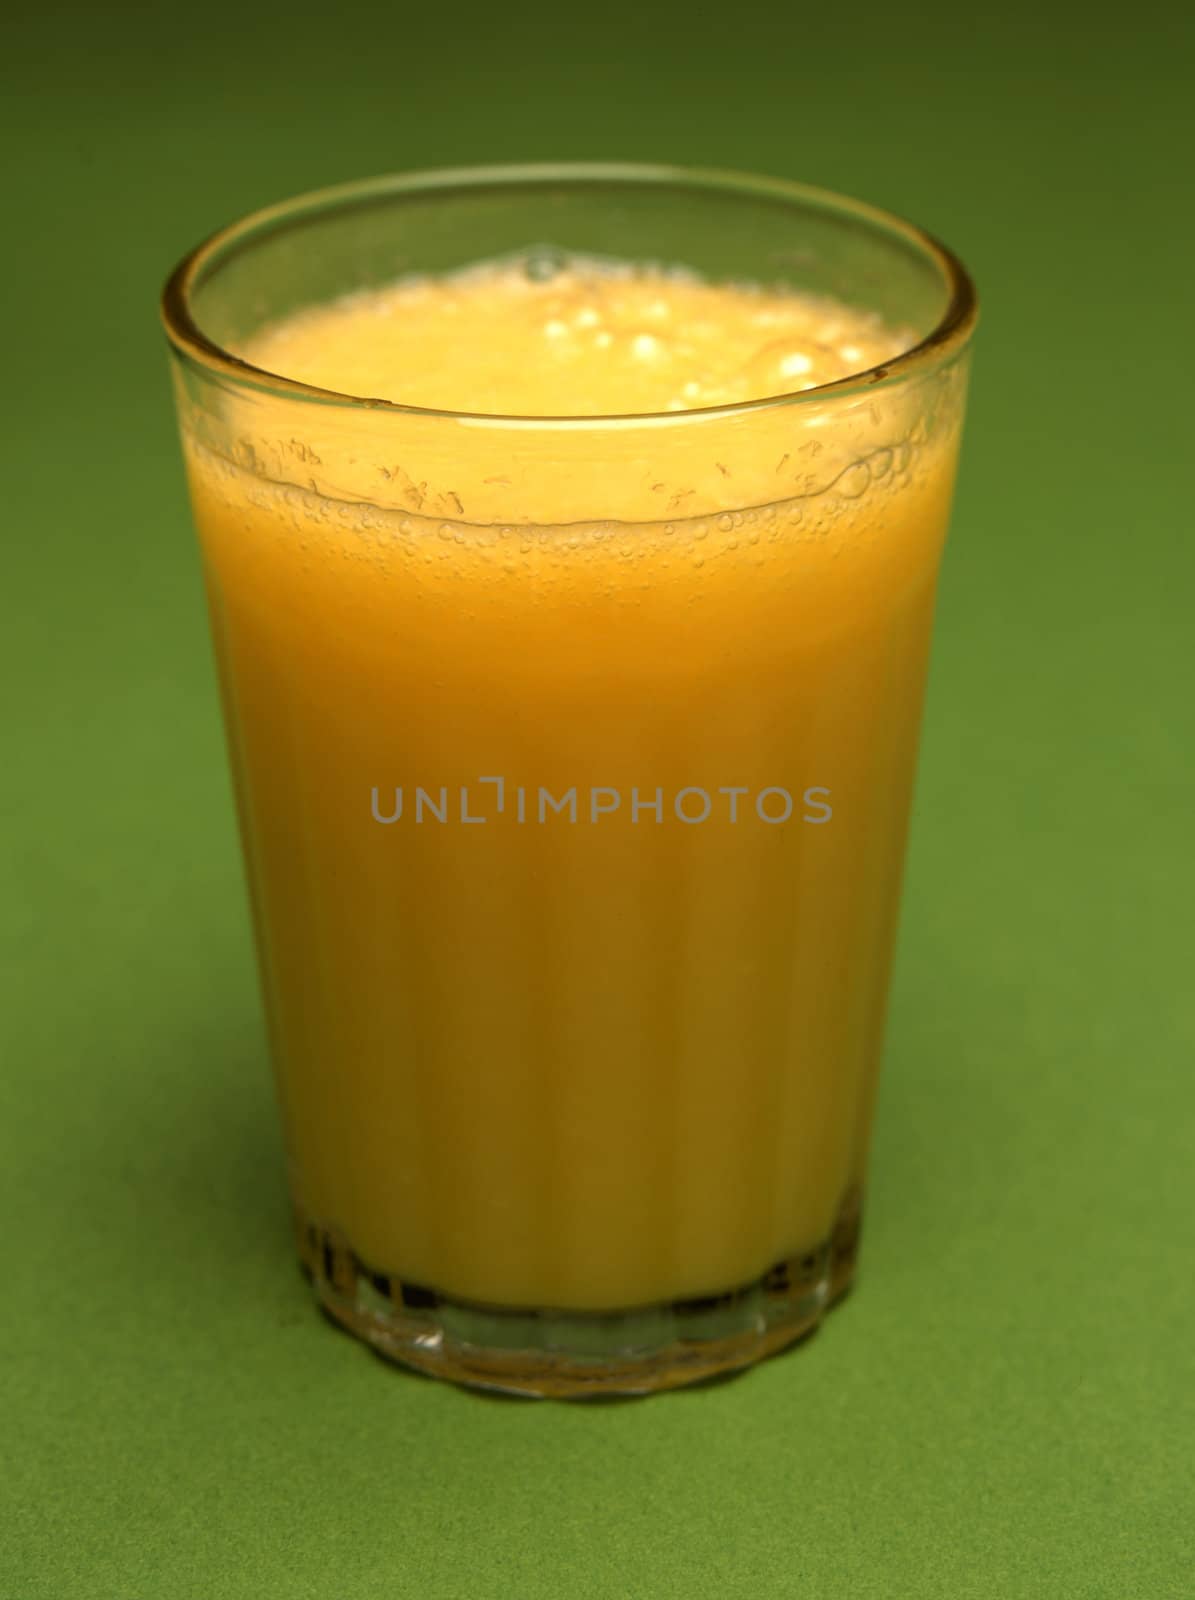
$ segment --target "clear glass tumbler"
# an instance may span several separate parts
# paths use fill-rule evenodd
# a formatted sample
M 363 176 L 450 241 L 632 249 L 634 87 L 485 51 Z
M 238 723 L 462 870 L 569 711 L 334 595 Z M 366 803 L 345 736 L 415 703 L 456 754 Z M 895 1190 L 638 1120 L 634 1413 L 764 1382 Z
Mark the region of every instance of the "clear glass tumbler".
M 771 178 L 650 166 L 585 164 L 442 171 L 354 183 L 278 205 L 224 229 L 179 264 L 163 295 L 184 454 L 204 563 L 301 1257 L 327 1312 L 380 1351 L 430 1374 L 535 1396 L 650 1392 L 746 1365 L 811 1331 L 853 1275 L 936 584 L 962 425 L 974 291 L 958 260 L 917 228 L 858 202 Z M 435 274 L 530 248 L 543 271 L 573 252 L 691 268 L 712 283 L 794 287 L 875 312 L 908 334 L 899 356 L 849 379 L 741 404 L 638 415 L 525 417 L 435 410 L 317 389 L 245 364 L 232 350 L 282 315 L 412 273 Z

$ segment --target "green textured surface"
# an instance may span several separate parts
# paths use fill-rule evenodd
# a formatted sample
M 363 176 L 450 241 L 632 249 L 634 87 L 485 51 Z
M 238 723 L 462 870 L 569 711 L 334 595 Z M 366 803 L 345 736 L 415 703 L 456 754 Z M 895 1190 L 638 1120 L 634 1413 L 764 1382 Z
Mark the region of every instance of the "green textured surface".
M 236 6 L 220 0 L 197 11 L 39 8 L 5 30 L 6 280 L 3 591 L 4 700 L 0 1194 L 7 1239 L 0 1282 L 0 1596 L 7 1600 L 587 1597 L 1178 1597 L 1192 1593 L 1193 1293 L 1193 579 L 1188 475 L 1190 210 L 1179 168 L 1192 40 L 1167 0 L 1121 9 L 843 7 L 836 17 L 749 3 L 705 14 L 610 7 L 535 22 L 529 12 Z M 214 225 L 300 189 L 389 169 L 553 157 L 675 160 L 796 176 L 889 205 L 941 233 L 973 267 L 985 302 L 954 533 L 944 580 L 860 1288 L 814 1341 L 738 1380 L 694 1392 L 595 1408 L 489 1400 L 387 1368 L 316 1315 L 294 1266 L 206 627 L 154 301 L 167 267 Z

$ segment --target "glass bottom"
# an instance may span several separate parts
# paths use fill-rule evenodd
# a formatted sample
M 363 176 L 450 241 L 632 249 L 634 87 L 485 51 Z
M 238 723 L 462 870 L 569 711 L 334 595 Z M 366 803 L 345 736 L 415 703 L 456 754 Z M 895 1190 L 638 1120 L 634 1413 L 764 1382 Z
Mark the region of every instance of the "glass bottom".
M 830 1237 L 812 1252 L 777 1263 L 755 1282 L 724 1293 L 619 1312 L 505 1309 L 464 1301 L 371 1269 L 358 1259 L 340 1235 L 312 1223 L 296 1207 L 295 1218 L 300 1264 L 313 1285 L 320 1305 L 334 1320 L 384 1356 L 426 1374 L 471 1387 L 534 1398 L 592 1398 L 641 1395 L 688 1385 L 743 1369 L 811 1334 L 853 1282 L 860 1233 L 861 1195 L 857 1189 L 848 1194 Z

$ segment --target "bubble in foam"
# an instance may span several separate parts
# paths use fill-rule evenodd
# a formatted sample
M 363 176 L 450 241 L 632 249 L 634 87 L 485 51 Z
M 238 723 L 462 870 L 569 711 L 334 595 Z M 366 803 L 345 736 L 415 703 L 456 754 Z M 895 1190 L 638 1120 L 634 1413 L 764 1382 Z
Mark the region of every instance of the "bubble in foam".
M 865 493 L 871 482 L 871 472 L 866 462 L 857 462 L 844 470 L 835 485 L 837 493 L 844 499 L 857 499 Z
M 823 382 L 838 375 L 837 364 L 827 357 L 829 353 L 812 341 L 798 339 L 789 336 L 771 340 L 758 349 L 739 369 L 738 380 L 744 387 L 748 398 L 778 394 Z
M 536 245 L 527 252 L 522 264 L 524 277 L 531 282 L 540 283 L 549 282 L 566 271 L 569 264 L 567 254 L 558 247 L 550 245 Z

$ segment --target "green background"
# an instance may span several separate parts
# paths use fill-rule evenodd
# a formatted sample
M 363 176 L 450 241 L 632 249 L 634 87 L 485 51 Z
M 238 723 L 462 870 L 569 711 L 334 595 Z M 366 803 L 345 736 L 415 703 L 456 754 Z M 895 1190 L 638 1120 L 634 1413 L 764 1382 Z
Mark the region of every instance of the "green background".
M 1191 1594 L 1193 1370 L 1193 579 L 1188 477 L 1191 221 L 1184 169 L 1192 38 L 1166 0 L 1121 9 L 857 5 L 555 10 L 212 4 L 197 8 L 37 9 L 5 24 L 4 340 L 3 775 L 0 1373 L 0 1593 L 5 1600 L 446 1597 L 1165 1597 Z M 594 1408 L 488 1399 L 388 1368 L 316 1315 L 294 1264 L 212 667 L 155 303 L 166 269 L 215 225 L 301 189 L 390 169 L 552 158 L 674 160 L 801 178 L 885 204 L 941 234 L 973 268 L 984 304 L 955 524 L 943 584 L 860 1286 L 812 1342 L 734 1381 L 691 1392 Z

